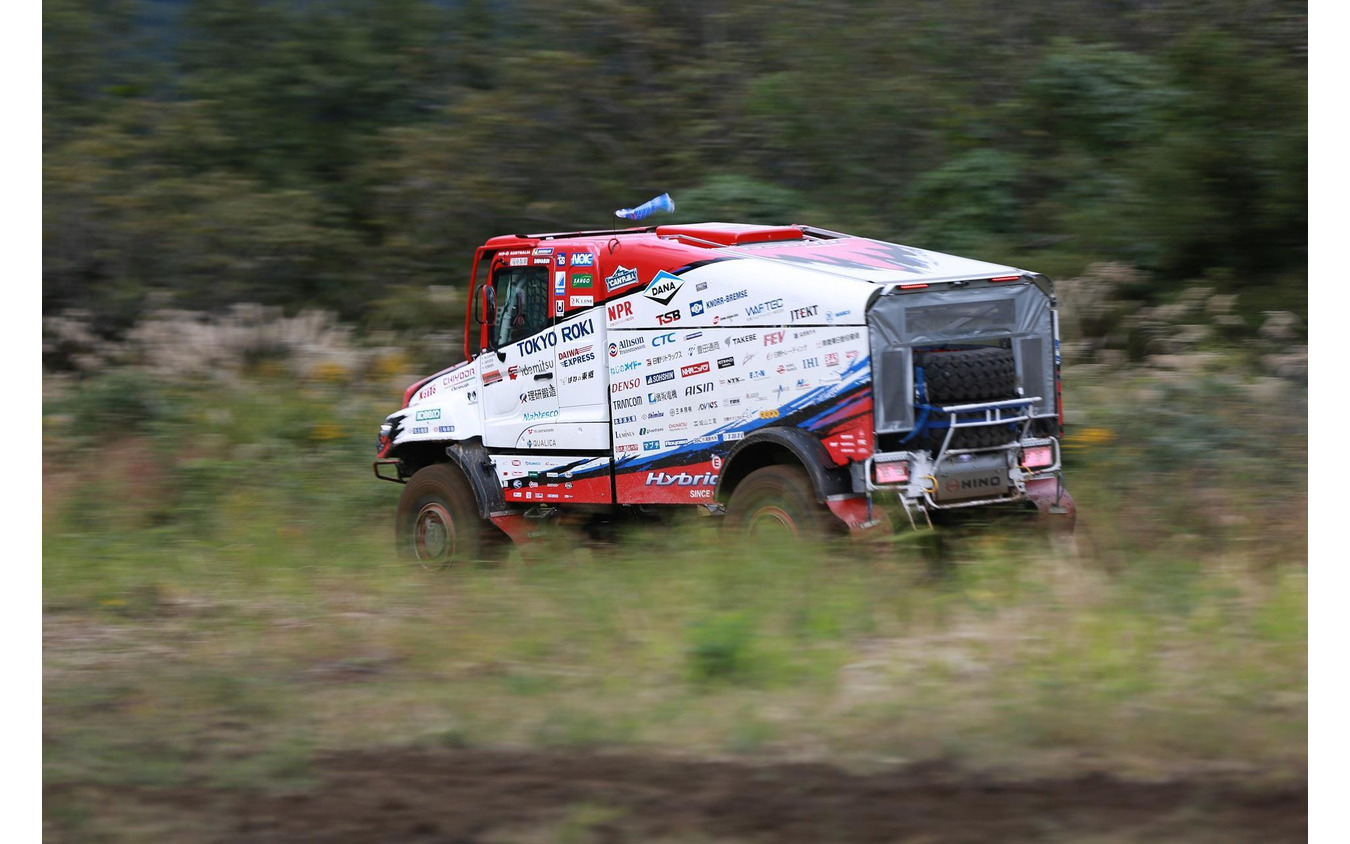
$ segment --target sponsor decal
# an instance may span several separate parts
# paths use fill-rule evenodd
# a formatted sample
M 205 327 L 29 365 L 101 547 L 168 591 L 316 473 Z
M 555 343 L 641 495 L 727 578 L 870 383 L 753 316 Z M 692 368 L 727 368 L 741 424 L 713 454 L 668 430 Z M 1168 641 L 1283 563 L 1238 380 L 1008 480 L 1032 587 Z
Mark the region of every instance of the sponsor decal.
M 668 448 L 673 448 L 681 446 L 687 443 L 689 440 L 682 438 L 677 438 L 664 441 L 663 447 Z M 649 479 L 648 484 L 652 483 Z
M 717 442 L 719 438 L 715 435 L 703 435 L 705 436 L 696 437 L 691 440 L 692 443 L 700 444 Z
M 704 304 L 702 300 L 697 300 L 690 303 L 689 308 L 691 317 L 702 315 L 704 311 Z
M 699 282 L 696 286 L 696 291 L 703 291 L 707 289 L 708 283 L 706 282 Z
M 415 421 L 429 421 L 439 419 L 441 416 L 441 410 L 438 408 L 434 409 L 418 410 L 415 414 Z
M 819 358 L 815 357 L 802 359 L 802 370 L 820 367 Z
M 654 348 L 668 344 L 672 344 L 676 342 L 675 335 L 672 331 L 671 333 L 658 334 L 651 338 L 651 346 Z
M 716 484 L 718 477 L 717 473 L 712 472 L 693 474 L 682 472 L 673 475 L 665 472 L 647 472 L 646 485 L 667 486 L 673 485 L 678 486 L 707 486 Z
M 614 354 L 614 356 L 621 355 L 643 348 L 646 342 L 646 338 L 641 336 L 621 339 L 616 343 L 611 343 Z
M 655 404 L 663 401 L 667 401 L 675 398 L 677 395 L 677 390 L 665 390 L 667 391 L 650 392 L 647 396 L 647 400 L 649 404 Z
M 835 367 L 839 365 L 839 357 L 837 353 L 827 353 L 824 357 L 826 367 Z
M 718 358 L 717 363 L 718 369 L 730 368 L 735 366 L 735 357 L 726 357 L 724 358 Z
M 676 351 L 646 359 L 646 366 L 652 366 L 659 365 L 663 363 L 681 358 L 684 352 Z
M 569 297 L 569 307 L 589 307 L 593 305 L 593 297 L 588 295 L 573 295 Z
M 721 469 L 723 461 L 721 457 L 717 455 L 712 455 L 710 462 L 713 469 Z M 711 440 L 715 440 L 718 438 L 714 436 Z
M 750 334 L 729 338 L 730 343 L 736 345 L 740 345 L 753 342 L 759 335 L 752 333 Z
M 551 329 L 547 333 L 521 341 L 516 343 L 518 355 L 525 356 L 539 354 L 546 349 L 555 348 L 558 344 L 558 329 Z M 576 340 L 593 333 L 594 329 L 593 322 L 589 317 L 579 322 L 561 326 L 561 336 L 564 343 Z
M 526 403 L 543 399 L 556 397 L 556 387 L 551 384 L 545 387 L 526 391 L 520 394 L 519 399 L 522 403 Z
M 636 388 L 642 384 L 641 379 L 630 379 L 628 380 L 618 381 L 611 383 L 611 394 L 615 394 L 627 391 Z
M 660 450 L 661 444 L 659 440 L 643 441 L 642 447 L 644 451 L 655 451 Z
M 555 263 L 557 267 L 565 267 L 567 262 L 567 257 L 566 253 L 560 251 L 555 256 Z
M 639 406 L 643 404 L 643 398 L 639 395 L 613 401 L 613 409 L 618 410 Z
M 545 411 L 526 412 L 523 416 L 524 421 L 535 421 L 544 419 L 555 418 L 559 416 L 559 410 L 549 410 Z
M 571 267 L 590 267 L 594 266 L 595 257 L 593 253 L 587 252 L 577 252 L 572 255 L 570 263 Z
M 593 275 L 588 273 L 574 273 L 571 278 L 571 286 L 574 288 L 591 288 L 593 285 Z
M 810 306 L 792 309 L 790 313 L 793 321 L 796 321 L 813 317 L 817 315 L 819 308 L 818 304 Z
M 436 431 L 440 433 L 452 433 L 456 431 L 456 426 L 452 425 L 443 425 L 436 427 Z
M 783 307 L 781 298 L 766 301 L 755 305 L 745 307 L 746 316 L 751 318 L 765 315 L 782 310 Z
M 793 340 L 810 336 L 816 333 L 817 329 L 806 329 L 808 330 L 796 331 L 793 332 Z
M 681 319 L 681 311 L 676 309 L 665 313 L 657 315 L 656 319 L 659 325 L 668 325 Z
M 655 275 L 643 292 L 645 297 L 664 306 L 669 304 L 682 288 L 683 280 L 679 277 L 662 270 Z
M 640 447 L 636 444 L 625 444 L 616 446 L 615 451 L 620 454 L 640 451 Z
M 723 441 L 731 441 L 742 440 L 744 437 L 744 432 L 725 432 L 720 435 Z
M 771 360 L 796 355 L 805 351 L 807 347 L 804 344 L 787 349 L 774 351 L 766 354 L 766 360 Z
M 467 382 L 475 373 L 475 369 L 472 365 L 459 369 L 442 379 L 442 384 L 457 384 Z
M 555 295 L 560 296 L 565 295 L 566 285 L 566 271 L 556 271 L 554 277 L 554 291 Z
M 610 276 L 605 279 L 606 289 L 609 293 L 618 289 L 639 282 L 638 273 L 636 269 L 619 266 Z
M 560 298 L 556 298 L 555 301 L 555 317 L 563 317 L 565 310 L 564 301 Z
M 557 446 L 557 439 L 526 439 L 526 446 L 530 448 L 552 448 Z M 535 482 L 531 482 L 531 486 L 537 486 Z
M 535 258 L 532 263 L 535 265 L 542 265 L 547 266 L 551 261 L 546 257 L 541 258 Z
M 708 361 L 704 361 L 699 363 L 681 367 L 680 372 L 681 377 L 689 377 L 705 373 L 710 370 L 710 365 Z
M 712 341 L 714 342 L 698 344 L 696 349 L 690 351 L 690 356 L 697 354 L 706 354 L 720 349 L 720 342 L 716 341 Z
M 689 427 L 689 423 L 684 421 L 679 422 L 675 422 L 668 425 L 669 430 L 684 430 Z
M 417 401 L 422 401 L 435 395 L 437 391 L 437 385 L 433 384 L 428 384 L 419 390 L 417 394 Z
M 685 341 L 688 341 L 700 338 L 703 336 L 703 332 L 699 331 L 687 333 L 684 336 Z
M 554 252 L 553 247 L 536 247 L 533 251 L 533 255 L 550 255 Z
M 607 309 L 608 318 L 610 322 L 618 322 L 630 319 L 634 316 L 631 302 L 625 301 L 610 304 Z
M 415 435 L 421 434 L 425 434 L 429 433 L 429 427 L 425 426 L 415 427 L 411 429 L 411 433 Z
M 665 417 L 664 411 L 652 411 L 642 414 L 643 420 L 651 420 Z
M 509 266 L 524 266 L 529 264 L 529 257 L 517 257 L 509 259 Z
M 473 390 L 466 393 L 466 399 L 469 404 L 476 404 L 478 400 L 478 394 L 477 390 Z
M 718 400 L 713 400 L 708 402 L 700 403 L 698 409 L 700 411 L 710 410 L 718 408 Z
M 621 417 L 615 417 L 613 424 L 617 426 L 626 424 L 630 424 L 636 421 L 636 416 L 632 415 Z
M 766 332 L 763 336 L 763 344 L 766 348 L 768 346 L 782 344 L 786 338 L 786 331 L 775 331 L 773 332 Z
M 692 385 L 686 387 L 684 393 L 686 397 L 695 395 L 699 395 L 713 390 L 715 385 L 712 381 L 709 381 L 698 384 Z
M 758 416 L 762 419 L 769 419 L 778 418 L 780 414 L 777 409 L 773 409 L 769 410 L 761 410 Z
M 646 376 L 646 381 L 647 385 L 653 385 L 674 379 L 674 369 L 651 374 Z
M 859 339 L 861 333 L 855 332 L 831 338 L 826 338 L 816 342 L 816 347 L 822 347 L 844 343 Z
M 618 375 L 639 367 L 643 365 L 643 361 L 635 360 L 616 366 L 609 367 L 612 375 Z
M 714 308 L 743 299 L 748 298 L 749 290 L 740 290 L 723 296 L 707 299 L 703 302 L 706 308 Z
M 749 373 L 750 380 L 755 380 L 765 378 L 766 374 L 765 370 L 756 370 Z
M 595 361 L 594 344 L 588 345 L 560 352 L 558 356 L 562 366 L 567 367 L 573 366 L 579 364 Z

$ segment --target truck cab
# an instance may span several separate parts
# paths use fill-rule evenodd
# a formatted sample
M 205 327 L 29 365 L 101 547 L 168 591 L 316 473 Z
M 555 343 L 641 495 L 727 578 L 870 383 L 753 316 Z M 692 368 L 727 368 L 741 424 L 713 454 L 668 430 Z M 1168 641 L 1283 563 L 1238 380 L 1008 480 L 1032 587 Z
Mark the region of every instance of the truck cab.
M 805 226 L 704 224 L 506 236 L 492 238 L 475 252 L 465 329 L 465 360 L 413 384 L 381 428 L 376 476 L 405 485 L 396 520 L 400 548 L 425 563 L 463 558 L 498 540 L 527 541 L 539 522 L 571 510 L 601 519 L 658 512 L 664 506 L 696 506 L 742 530 L 818 534 L 886 529 L 893 513 L 908 527 L 927 527 L 935 511 L 1023 501 L 1065 524 L 1073 523 L 1072 501 L 1063 487 L 1058 445 L 1062 419 L 1055 298 L 1047 278 L 1013 268 Z

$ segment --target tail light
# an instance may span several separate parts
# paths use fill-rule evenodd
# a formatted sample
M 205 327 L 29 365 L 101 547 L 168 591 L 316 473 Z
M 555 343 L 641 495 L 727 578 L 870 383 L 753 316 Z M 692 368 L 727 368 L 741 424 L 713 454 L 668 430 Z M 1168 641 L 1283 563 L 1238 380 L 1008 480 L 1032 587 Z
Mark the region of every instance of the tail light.
M 1020 464 L 1026 468 L 1038 468 L 1051 466 L 1054 462 L 1053 448 L 1049 445 L 1042 445 L 1022 449 Z
M 875 482 L 879 484 L 900 484 L 909 482 L 909 469 L 908 462 L 902 460 L 890 462 L 876 462 L 873 467 Z

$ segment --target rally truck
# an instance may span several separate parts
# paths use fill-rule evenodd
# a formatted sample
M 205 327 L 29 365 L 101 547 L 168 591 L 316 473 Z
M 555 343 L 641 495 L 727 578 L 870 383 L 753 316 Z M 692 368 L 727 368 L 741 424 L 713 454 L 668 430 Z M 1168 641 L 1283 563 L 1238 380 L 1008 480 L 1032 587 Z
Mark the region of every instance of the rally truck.
M 707 223 L 493 237 L 476 250 L 469 285 L 463 362 L 413 383 L 379 431 L 375 476 L 404 485 L 396 513 L 397 542 L 407 555 L 430 564 L 477 558 L 494 542 L 527 542 L 560 516 L 580 523 L 659 517 L 673 507 L 695 508 L 750 536 L 771 531 L 808 536 L 931 527 L 937 513 L 976 507 L 1037 510 L 1043 521 L 1072 526 L 1075 511 L 1061 473 L 1062 404 L 1056 300 L 1050 280 L 1038 273 L 812 227 Z

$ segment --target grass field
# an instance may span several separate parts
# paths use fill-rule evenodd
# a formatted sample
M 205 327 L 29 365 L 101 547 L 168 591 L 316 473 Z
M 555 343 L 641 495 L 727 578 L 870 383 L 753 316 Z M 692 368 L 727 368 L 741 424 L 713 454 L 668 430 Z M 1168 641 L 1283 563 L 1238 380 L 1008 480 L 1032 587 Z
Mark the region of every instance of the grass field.
M 398 488 L 370 477 L 374 430 L 392 400 L 331 378 L 296 387 L 263 373 L 233 382 L 170 385 L 114 373 L 77 389 L 53 383 L 44 406 L 44 778 L 48 835 L 65 840 L 136 838 L 179 826 L 108 797 L 108 789 L 201 789 L 214 794 L 303 791 L 321 782 L 324 754 L 464 749 L 615 753 L 765 763 L 820 761 L 862 772 L 935 761 L 991 776 L 1070 777 L 1098 771 L 1140 780 L 1218 775 L 1269 788 L 1305 780 L 1307 755 L 1306 395 L 1303 387 L 1221 371 L 1188 381 L 1140 371 L 1094 380 L 1066 378 L 1071 416 L 1068 480 L 1081 512 L 1076 553 L 1019 524 L 968 525 L 934 540 L 904 534 L 884 543 L 745 548 L 720 534 L 712 520 L 682 515 L 602 544 L 563 529 L 528 557 L 434 573 L 396 561 L 391 552 L 391 519 Z M 579 808 L 520 840 L 573 840 Z

